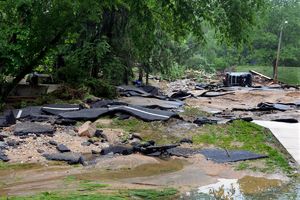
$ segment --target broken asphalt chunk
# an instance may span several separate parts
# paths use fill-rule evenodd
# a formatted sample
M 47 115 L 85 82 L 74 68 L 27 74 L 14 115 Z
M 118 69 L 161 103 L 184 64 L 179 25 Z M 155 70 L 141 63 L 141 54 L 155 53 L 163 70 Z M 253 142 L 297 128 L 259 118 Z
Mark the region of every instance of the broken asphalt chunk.
M 71 152 L 68 152 L 64 153 L 59 153 L 47 154 L 43 154 L 44 157 L 48 160 L 60 161 L 64 161 L 68 163 L 69 164 L 78 164 L 78 163 L 82 164 L 84 163 L 84 159 L 81 155 L 81 154 Z
M 272 120 L 271 121 L 281 122 L 290 123 L 298 123 L 298 120 L 293 118 L 281 118 Z
M 2 116 L 0 116 L 0 127 L 6 127 L 12 125 L 16 123 L 16 119 L 13 112 L 11 110 L 9 111 L 4 112 Z
M 131 147 L 124 146 L 118 145 L 114 145 L 116 146 L 110 146 L 101 150 L 101 155 L 106 155 L 111 153 L 115 154 L 128 155 L 133 153 L 133 148 Z
M 197 119 L 192 122 L 200 126 L 201 126 L 205 124 L 217 124 L 219 120 L 210 118 L 202 117 L 198 117 Z
M 231 94 L 235 94 L 235 92 L 226 92 L 212 91 L 208 91 L 203 93 L 199 96 L 202 97 L 215 97 L 227 95 Z
M 56 146 L 57 150 L 62 153 L 69 152 L 71 151 L 68 147 L 63 144 L 60 144 Z
M 10 160 L 4 152 L 0 149 L 0 161 L 7 162 Z
M 252 152 L 241 150 L 233 150 L 215 149 L 204 149 L 200 151 L 208 160 L 211 160 L 218 163 L 233 162 L 258 159 L 264 158 L 266 158 L 269 156 L 254 153 Z
M 110 111 L 106 108 L 95 108 L 91 109 L 84 109 L 77 111 L 73 111 L 61 113 L 58 115 L 63 118 L 75 120 L 92 120 L 96 119 L 102 115 L 103 115 L 109 112 Z
M 52 126 L 48 125 L 43 125 L 31 122 L 22 122 L 24 123 L 19 123 L 15 125 L 14 134 L 14 135 L 18 136 L 22 136 L 30 134 L 43 135 L 41 134 L 48 135 L 53 135 L 54 133 L 54 129 Z
M 190 97 L 194 97 L 193 94 L 186 91 L 183 91 L 181 90 L 177 92 L 172 94 L 170 97 L 174 99 L 177 99 L 182 100 L 186 99 Z
M 296 106 L 295 105 L 280 103 L 272 103 L 264 102 L 266 103 L 261 103 L 257 106 L 259 109 L 260 110 L 266 111 L 271 110 L 277 110 L 281 111 L 292 110 L 296 108 Z

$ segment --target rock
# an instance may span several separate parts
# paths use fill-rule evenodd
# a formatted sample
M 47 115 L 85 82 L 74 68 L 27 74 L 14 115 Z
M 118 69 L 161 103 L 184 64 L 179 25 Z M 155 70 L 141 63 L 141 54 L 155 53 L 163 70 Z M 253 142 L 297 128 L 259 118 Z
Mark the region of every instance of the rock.
M 103 130 L 96 130 L 95 134 L 94 135 L 95 137 L 102 138 L 106 136 L 103 134 Z
M 91 143 L 87 141 L 88 142 L 82 142 L 81 145 L 84 146 L 90 146 L 91 144 Z
M 138 145 L 136 144 L 140 144 L 141 140 L 137 138 L 133 138 L 133 139 L 129 141 L 129 144 L 133 146 Z
M 0 141 L 0 151 L 2 149 L 6 149 L 8 146 L 6 142 L 4 142 Z
M 20 123 L 16 124 L 14 131 L 14 135 L 18 136 L 22 136 L 30 134 L 42 135 L 43 134 L 48 135 L 52 135 L 54 134 L 54 130 L 52 126 L 46 125 L 42 125 L 37 123 L 29 122 L 23 122 L 25 123 Z
M 77 135 L 75 131 L 71 129 L 67 129 L 66 132 L 68 135 L 75 136 Z
M 140 140 L 142 140 L 142 137 L 140 133 L 132 133 L 132 138 L 136 138 Z
M 17 141 L 13 139 L 12 139 L 10 140 L 9 140 L 6 142 L 8 146 L 14 147 L 20 144 L 19 141 Z
M 108 127 L 112 124 L 113 120 L 111 119 L 100 119 L 96 120 L 93 124 L 97 127 L 101 127 L 106 126 Z
M 48 143 L 51 145 L 55 146 L 59 145 L 58 144 L 56 141 L 52 140 L 51 139 Z
M 123 137 L 123 131 L 125 130 L 119 129 L 105 129 L 102 134 L 103 135 L 102 138 L 106 141 L 112 144 L 119 144 L 121 141 L 122 135 Z
M 100 138 L 94 137 L 90 138 L 89 137 L 88 142 L 89 142 L 93 144 L 97 142 L 100 142 L 101 141 Z
M 41 154 L 45 152 L 44 150 L 38 149 L 37 148 L 37 152 Z
M 100 154 L 101 152 L 102 151 L 91 150 L 92 154 Z
M 184 138 L 180 140 L 179 143 L 187 143 L 191 144 L 194 142 L 192 140 L 187 138 Z
M 7 156 L 3 151 L 2 152 L 0 148 L 0 161 L 7 162 L 10 160 Z
M 133 148 L 131 147 L 116 145 L 114 146 L 110 146 L 101 150 L 101 155 L 106 155 L 110 153 L 117 154 L 128 155 L 133 153 Z
M 88 121 L 86 122 L 78 128 L 78 129 L 79 136 L 83 137 L 81 136 L 93 137 L 95 135 L 96 129 L 95 125 L 93 125 L 91 121 Z
M 60 144 L 55 148 L 58 148 L 56 149 L 62 153 L 66 152 L 70 152 L 70 149 L 66 146 L 64 144 Z
M 75 120 L 70 119 L 58 118 L 60 119 L 56 119 L 53 124 L 62 125 L 68 126 L 73 125 L 74 125 L 78 122 Z
M 16 123 L 16 120 L 14 115 L 12 111 L 11 110 L 9 111 L 4 112 L 3 116 L 0 116 L 0 127 L 6 127 L 12 125 Z
M 44 157 L 48 160 L 62 161 L 66 161 L 69 164 L 77 164 L 79 163 L 83 164 L 84 163 L 84 159 L 81 155 L 81 154 L 71 152 L 67 152 L 65 153 L 59 153 L 47 154 L 43 154 Z
M 5 138 L 9 137 L 9 135 L 5 133 L 0 133 L 0 141 L 4 141 L 4 137 Z

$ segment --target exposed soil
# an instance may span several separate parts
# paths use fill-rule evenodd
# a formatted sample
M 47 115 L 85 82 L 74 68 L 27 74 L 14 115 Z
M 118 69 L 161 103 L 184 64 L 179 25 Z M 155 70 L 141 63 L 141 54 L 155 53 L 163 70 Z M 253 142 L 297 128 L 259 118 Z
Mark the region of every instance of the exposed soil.
M 91 155 L 92 151 L 98 152 L 112 144 L 120 144 L 125 141 L 128 133 L 121 127 L 116 127 L 111 119 L 99 119 L 93 124 L 103 131 L 107 141 L 98 141 L 85 145 L 89 138 L 78 136 L 75 126 L 55 126 L 56 130 L 54 136 L 30 136 L 22 139 L 13 135 L 13 126 L 3 129 L 3 133 L 9 136 L 5 141 L 14 140 L 19 144 L 4 151 L 10 159 L 9 163 L 36 163 L 29 168 L 9 169 L 0 170 L 0 195 L 23 195 L 36 193 L 44 191 L 81 190 L 80 181 L 87 180 L 110 184 L 110 189 L 139 188 L 159 188 L 174 187 L 183 193 L 198 187 L 218 182 L 218 179 L 239 179 L 241 185 L 245 184 L 254 189 L 244 192 L 260 192 L 255 190 L 255 183 L 244 177 L 263 177 L 267 179 L 274 179 L 272 183 L 268 183 L 266 187 L 270 185 L 278 185 L 279 180 L 285 182 L 290 181 L 287 176 L 279 173 L 269 174 L 247 170 L 236 171 L 236 164 L 222 164 L 209 161 L 202 155 L 197 155 L 186 158 L 177 158 L 173 157 L 166 160 L 142 155 L 137 153 L 125 156 L 115 155 L 100 156 Z M 246 109 L 256 107 L 260 102 L 282 103 L 292 103 L 300 99 L 300 91 L 288 90 L 253 90 L 244 89 L 234 91 L 234 94 L 212 98 L 206 97 L 189 98 L 184 101 L 187 106 L 211 113 L 219 112 L 240 117 L 249 116 L 255 119 L 262 119 L 267 120 L 281 118 L 294 118 L 300 120 L 300 111 L 296 109 L 288 111 L 270 111 L 264 112 L 230 111 L 234 108 L 241 108 Z M 178 142 L 181 138 L 192 137 L 188 134 L 200 127 L 189 122 L 173 119 L 166 122 L 159 122 L 151 123 L 152 128 L 141 127 L 137 132 L 146 140 L 153 139 L 159 144 L 163 142 Z M 72 152 L 86 154 L 92 158 L 94 164 L 87 166 L 74 166 L 48 161 L 41 155 L 45 153 L 53 153 L 58 152 L 55 145 L 50 144 L 49 141 L 54 141 L 59 144 L 65 144 Z M 181 82 L 171 83 L 156 83 L 168 94 L 181 88 L 191 91 L 195 96 L 205 92 L 201 90 L 194 90 L 195 82 L 188 80 L 183 80 L 184 87 Z M 196 147 L 196 145 L 188 144 L 183 144 L 182 147 Z M 68 182 L 70 176 L 75 178 Z M 234 146 L 240 146 L 237 142 Z M 258 160 L 257 165 L 262 164 Z

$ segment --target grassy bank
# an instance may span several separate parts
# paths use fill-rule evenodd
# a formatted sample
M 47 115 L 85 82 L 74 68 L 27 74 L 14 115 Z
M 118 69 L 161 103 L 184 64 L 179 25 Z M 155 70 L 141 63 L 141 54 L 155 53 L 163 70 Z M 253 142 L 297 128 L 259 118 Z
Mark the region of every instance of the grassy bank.
M 198 129 L 196 133 L 193 137 L 194 144 L 212 145 L 218 147 L 226 149 L 231 149 L 236 150 L 236 149 L 252 151 L 261 154 L 267 155 L 269 157 L 265 160 L 265 164 L 259 169 L 252 168 L 255 171 L 256 170 L 273 173 L 278 168 L 288 173 L 290 172 L 291 168 L 289 165 L 285 155 L 281 151 L 277 144 L 276 140 L 269 130 L 264 128 L 253 123 L 242 121 L 234 121 L 233 123 L 224 125 L 209 125 L 205 126 L 201 129 Z M 240 162 L 239 169 L 251 168 L 251 165 L 250 167 L 242 166 L 246 163 Z
M 46 192 L 39 194 L 31 196 L 24 196 L 4 197 L 0 197 L 0 200 L 4 200 L 8 199 L 13 200 L 62 200 L 60 199 L 69 200 L 100 200 L 98 199 L 105 200 L 122 200 L 137 199 L 160 200 L 168 200 L 177 199 L 178 191 L 174 189 L 170 188 L 160 190 L 148 189 L 143 189 L 121 190 L 115 190 L 107 191 L 99 192 L 101 191 L 95 192 L 75 192 L 66 194 L 58 192 Z
M 278 79 L 283 82 L 289 84 L 299 85 L 300 83 L 300 68 L 294 67 L 287 67 L 279 66 L 278 69 Z M 236 71 L 241 72 L 246 72 L 250 70 L 254 70 L 256 71 L 272 78 L 273 74 L 273 67 L 271 66 L 238 66 L 236 69 Z

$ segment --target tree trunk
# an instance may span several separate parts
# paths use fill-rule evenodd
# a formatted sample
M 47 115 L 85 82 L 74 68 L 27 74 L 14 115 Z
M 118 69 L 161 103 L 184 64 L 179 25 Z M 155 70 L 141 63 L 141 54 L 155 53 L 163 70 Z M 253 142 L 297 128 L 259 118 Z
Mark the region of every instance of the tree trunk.
M 142 84 L 143 80 L 143 70 L 142 66 L 139 66 L 138 70 L 139 68 L 139 75 L 138 79 Z
M 45 56 L 49 49 L 58 42 L 61 38 L 65 31 L 65 29 L 57 33 L 57 35 L 50 41 L 48 45 L 43 48 L 31 62 L 21 68 L 16 75 L 12 82 L 8 83 L 4 85 L 0 86 L 0 101 L 4 102 L 9 94 L 25 76 L 27 74 L 32 72 L 32 71 L 39 63 Z

